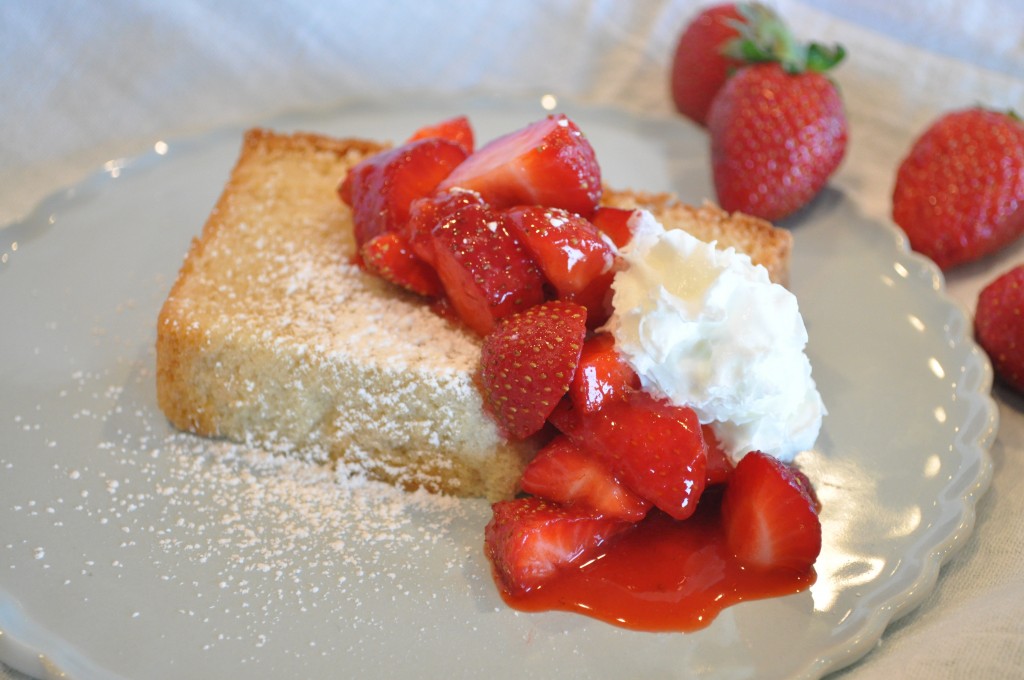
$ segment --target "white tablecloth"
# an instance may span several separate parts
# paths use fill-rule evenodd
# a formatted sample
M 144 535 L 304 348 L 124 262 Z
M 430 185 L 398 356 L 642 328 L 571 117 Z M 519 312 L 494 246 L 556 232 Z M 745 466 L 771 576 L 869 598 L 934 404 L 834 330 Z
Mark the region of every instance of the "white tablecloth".
M 549 90 L 584 101 L 671 113 L 666 83 L 668 63 L 677 33 L 698 3 L 685 0 L 553 0 L 501 3 L 415 0 L 373 3 L 363 0 L 276 3 L 179 1 L 175 2 L 5 0 L 0 6 L 0 225 L 18 220 L 46 195 L 79 180 L 109 160 L 149 150 L 155 140 L 180 138 L 231 124 L 245 124 L 291 110 L 326 108 L 356 97 L 398 93 L 459 93 L 472 90 L 501 95 Z M 888 219 L 893 171 L 915 135 L 940 112 L 981 102 L 1024 112 L 1024 9 L 1019 0 L 926 0 L 917 4 L 877 0 L 779 0 L 774 4 L 803 35 L 844 43 L 850 56 L 837 72 L 851 120 L 852 143 L 841 171 L 833 180 L 873 218 Z M 944 567 L 937 589 L 914 611 L 889 627 L 875 650 L 838 676 L 858 680 L 889 678 L 988 678 L 1024 676 L 1024 498 L 1024 398 L 996 388 L 1002 426 L 993 451 L 994 479 L 978 506 L 977 526 L 968 543 Z M 950 293 L 970 312 L 983 283 L 1024 259 L 1024 241 L 997 257 L 955 273 L 947 279 Z

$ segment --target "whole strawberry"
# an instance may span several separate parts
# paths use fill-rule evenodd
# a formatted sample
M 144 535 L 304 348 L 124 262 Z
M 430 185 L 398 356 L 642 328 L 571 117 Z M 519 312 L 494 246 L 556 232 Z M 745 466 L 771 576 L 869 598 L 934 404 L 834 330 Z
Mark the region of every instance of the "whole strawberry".
M 998 377 L 1015 390 L 1024 394 L 1024 265 L 1019 265 L 989 283 L 979 295 L 975 316 L 975 335 L 979 343 L 988 354 Z
M 672 63 L 671 88 L 674 104 L 679 112 L 701 125 L 705 125 L 708 110 L 713 98 L 732 71 L 742 64 L 740 60 L 725 54 L 724 46 L 740 35 L 735 23 L 746 21 L 737 4 L 729 3 L 707 8 L 700 12 L 686 27 L 678 40 Z
M 726 210 L 743 212 L 769 220 L 779 220 L 792 214 L 807 204 L 820 192 L 839 165 L 845 153 L 848 128 L 842 100 L 835 86 L 824 72 L 837 64 L 844 56 L 842 48 L 827 49 L 815 43 L 805 46 L 796 43 L 782 22 L 768 22 L 767 27 L 758 24 L 742 31 L 734 46 L 752 63 L 741 68 L 727 80 L 712 102 L 707 121 L 711 142 L 713 177 L 719 203 Z
M 847 140 L 847 124 L 841 99 L 833 84 L 822 74 L 814 72 L 789 74 L 777 62 L 746 67 L 728 81 L 713 103 L 709 118 L 714 183 L 719 202 L 725 210 L 743 212 L 769 220 L 779 220 L 795 212 L 808 203 L 820 192 L 843 158 Z
M 686 25 L 677 42 L 672 61 L 670 86 L 674 104 L 679 112 L 701 125 L 706 125 L 709 109 L 715 96 L 729 77 L 743 66 L 758 62 L 790 60 L 803 57 L 799 50 L 810 49 L 816 50 L 815 58 L 830 53 L 819 45 L 804 47 L 797 44 L 782 18 L 774 10 L 759 2 L 741 2 L 715 5 L 702 10 Z
M 944 114 L 916 140 L 898 169 L 893 196 L 893 220 L 906 232 L 912 248 L 930 257 L 943 270 L 981 258 L 1003 247 L 1024 233 L 1024 123 L 1013 115 L 975 107 Z

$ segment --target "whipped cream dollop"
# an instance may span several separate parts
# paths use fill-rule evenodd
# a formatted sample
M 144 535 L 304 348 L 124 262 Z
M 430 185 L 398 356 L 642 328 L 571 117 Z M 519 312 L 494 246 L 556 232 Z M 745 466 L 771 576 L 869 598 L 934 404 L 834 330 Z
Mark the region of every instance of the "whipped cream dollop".
M 731 248 L 721 250 L 679 229 L 667 230 L 647 211 L 636 211 L 632 217 L 633 239 L 621 252 L 626 266 L 616 274 L 613 284 L 613 313 L 606 327 L 613 333 L 619 352 L 640 377 L 643 387 L 653 394 L 694 410 L 702 424 L 710 424 L 726 453 L 736 462 L 751 450 L 759 450 L 788 462 L 799 452 L 814 446 L 826 411 L 811 374 L 811 365 L 805 351 L 808 335 L 794 295 L 783 286 L 770 282 L 767 270 Z

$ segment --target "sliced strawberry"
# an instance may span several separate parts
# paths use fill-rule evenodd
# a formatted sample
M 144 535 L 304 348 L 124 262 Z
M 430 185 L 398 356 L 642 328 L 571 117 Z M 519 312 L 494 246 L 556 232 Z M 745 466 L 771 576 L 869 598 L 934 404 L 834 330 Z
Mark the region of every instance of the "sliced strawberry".
M 415 131 L 407 141 L 410 142 L 422 139 L 436 138 L 445 139 L 456 143 L 463 147 L 468 155 L 474 151 L 474 135 L 472 127 L 468 118 L 463 115 L 447 119 L 435 124 L 424 126 Z
M 598 456 L 606 462 L 614 474 L 636 493 L 676 519 L 685 519 L 694 512 L 706 482 L 706 447 L 696 415 L 691 409 L 672 405 L 641 391 L 629 392 L 625 399 L 609 401 L 600 411 L 589 414 L 577 412 L 578 425 L 569 432 L 570 438 L 583 449 Z
M 787 466 L 792 473 L 798 483 L 810 499 L 815 512 L 820 515 L 821 508 L 821 504 L 813 485 L 807 475 L 801 470 L 794 466 Z
M 791 467 L 766 454 L 755 451 L 745 455 L 736 466 L 725 489 L 722 505 L 722 517 L 727 543 L 741 562 L 750 567 L 765 570 L 787 570 L 800 572 L 809 571 L 820 552 L 822 541 L 821 526 L 814 500 L 805 487 L 805 479 L 796 475 Z
M 462 321 L 479 335 L 486 335 L 492 331 L 497 321 L 511 313 L 526 309 L 543 301 L 543 276 L 530 256 L 516 239 L 501 225 L 501 216 L 485 206 L 472 204 L 463 207 L 434 227 L 431 233 L 434 264 L 447 296 Z
M 483 200 L 474 192 L 456 189 L 436 193 L 415 200 L 410 204 L 408 220 L 401 230 L 416 255 L 433 267 L 436 263 L 433 244 L 432 230 L 439 224 L 449 218 L 462 207 L 472 204 L 484 206 Z
M 564 115 L 552 115 L 526 127 L 493 140 L 476 151 L 441 183 L 440 189 L 459 187 L 478 191 L 486 202 L 497 208 L 534 204 L 561 208 L 587 216 L 593 213 L 600 199 L 602 188 L 600 171 L 593 148 L 576 125 Z
M 581 420 L 583 412 L 577 408 L 571 394 L 567 393 L 559 402 L 548 416 L 548 422 L 556 428 L 561 433 L 571 436 L 578 436 L 582 425 Z
M 564 298 L 575 302 L 587 308 L 588 312 L 587 327 L 592 330 L 599 328 L 607 322 L 613 311 L 612 299 L 613 293 L 611 286 L 615 276 L 615 270 L 613 269 L 598 276 L 583 290 L 578 293 L 568 295 Z
M 706 485 L 708 486 L 725 483 L 728 479 L 734 467 L 731 459 L 720 443 L 712 427 L 708 423 L 701 426 L 704 439 L 708 449 L 706 475 Z
M 539 451 L 524 471 L 520 481 L 521 490 L 561 504 L 576 504 L 596 511 L 605 516 L 631 521 L 638 521 L 645 516 L 651 504 L 631 491 L 614 476 L 605 464 L 594 456 L 585 453 L 565 436 L 558 436 Z
M 494 504 L 492 518 L 485 528 L 485 552 L 504 586 L 511 595 L 520 595 L 542 586 L 572 564 L 581 564 L 597 554 L 604 543 L 631 527 L 633 523 L 602 516 L 593 512 L 562 506 L 534 497 L 527 497 Z
M 611 400 L 625 398 L 629 391 L 640 388 L 640 381 L 638 376 L 616 351 L 613 336 L 605 332 L 595 334 L 584 343 L 576 373 L 569 391 L 570 396 L 576 409 L 584 413 L 595 413 Z
M 610 269 L 614 259 L 614 252 L 595 227 L 585 218 L 565 210 L 536 205 L 515 207 L 504 211 L 508 227 L 534 256 L 546 277 L 560 296 L 577 293 L 585 289 L 594 278 Z
M 424 296 L 437 297 L 443 294 L 443 288 L 434 270 L 427 264 L 413 253 L 404 237 L 398 232 L 388 232 L 377 235 L 364 244 L 360 251 L 364 266 L 382 278 Z
M 592 316 L 605 317 L 605 296 L 614 275 L 612 268 L 615 258 L 612 248 L 595 227 L 585 218 L 565 210 L 540 206 L 518 206 L 505 211 L 506 223 L 509 229 L 531 253 L 559 298 L 577 302 L 586 307 Z M 595 327 L 604 321 L 603 317 L 599 322 L 590 324 Z
M 338 188 L 342 200 L 352 208 L 355 239 L 360 247 L 378 234 L 396 230 L 408 220 L 410 203 L 415 199 L 430 194 L 449 173 L 467 157 L 466 151 L 458 144 L 442 139 L 432 138 L 417 141 L 379 153 L 364 160 L 351 169 Z
M 481 354 L 480 383 L 486 407 L 510 437 L 520 439 L 532 435 L 543 427 L 547 418 L 571 385 L 585 335 L 585 310 L 578 305 L 560 301 L 551 301 L 507 317 L 484 341 Z
M 632 240 L 633 232 L 629 225 L 629 221 L 633 214 L 634 210 L 604 206 L 600 206 L 591 217 L 592 224 L 602 233 L 609 237 L 617 247 L 622 248 Z

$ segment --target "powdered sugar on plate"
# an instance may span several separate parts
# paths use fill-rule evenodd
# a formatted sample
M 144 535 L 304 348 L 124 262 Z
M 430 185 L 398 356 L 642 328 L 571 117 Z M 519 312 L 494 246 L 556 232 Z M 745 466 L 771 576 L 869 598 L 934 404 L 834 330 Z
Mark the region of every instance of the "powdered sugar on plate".
M 460 506 L 458 500 L 421 491 L 409 493 L 362 477 L 359 472 L 224 442 L 205 440 L 181 433 L 167 438 L 162 447 L 149 454 L 172 456 L 171 476 L 155 481 L 154 493 L 167 500 L 162 512 L 167 527 L 157 543 L 168 554 L 187 554 L 202 562 L 220 556 L 240 575 L 255 571 L 283 576 L 307 566 L 332 567 L 351 559 L 351 545 L 414 549 L 425 543 L 436 543 Z M 434 516 L 437 523 L 429 528 L 412 524 L 413 508 Z M 217 515 L 216 525 L 197 526 L 191 516 Z
M 39 570 L 70 594 L 94 590 L 97 582 L 147 584 L 123 619 L 128 623 L 151 619 L 160 608 L 145 601 L 153 596 L 194 630 L 196 650 L 236 645 L 243 661 L 266 645 L 288 645 L 297 657 L 310 652 L 290 642 L 294 617 L 315 614 L 318 621 L 337 621 L 361 630 L 368 626 L 384 630 L 393 623 L 380 618 L 382 601 L 419 608 L 459 593 L 439 591 L 437 582 L 461 581 L 474 591 L 490 584 L 479 540 L 486 503 L 419 491 L 409 492 L 364 477 L 359 469 L 324 463 L 322 454 L 284 455 L 249 445 L 204 438 L 171 430 L 155 406 L 144 402 L 153 382 L 150 357 L 128 364 L 128 376 L 74 371 L 60 401 L 11 416 L 19 431 L 28 439 L 48 438 L 40 420 L 66 419 L 84 430 L 99 428 L 106 436 L 87 446 L 68 438 L 48 439 L 54 482 L 48 486 L 33 485 L 11 504 L 22 525 L 49 524 L 50 529 L 21 540 L 9 539 L 0 545 L 12 570 Z M 0 453 L 0 472 L 17 475 L 24 466 Z M 330 648 L 318 632 L 307 630 L 308 641 L 323 654 Z M 224 631 L 224 619 L 234 621 L 230 635 Z

